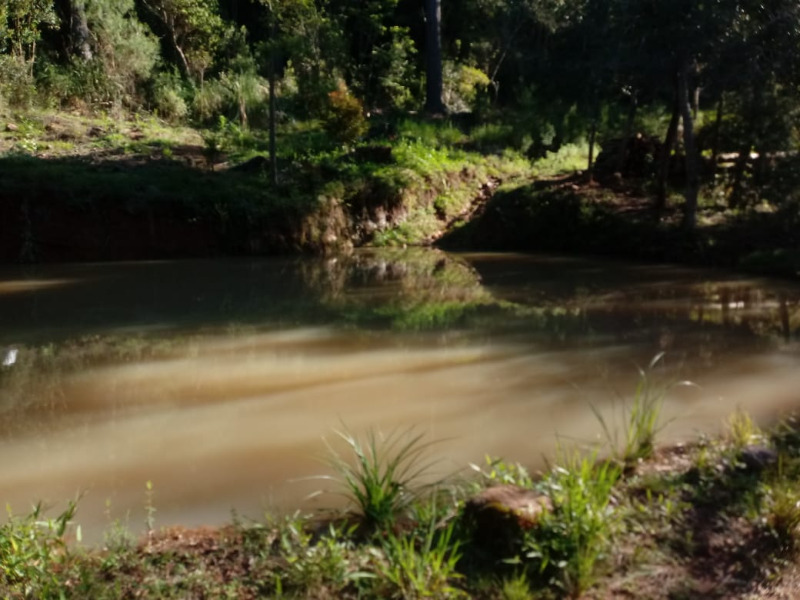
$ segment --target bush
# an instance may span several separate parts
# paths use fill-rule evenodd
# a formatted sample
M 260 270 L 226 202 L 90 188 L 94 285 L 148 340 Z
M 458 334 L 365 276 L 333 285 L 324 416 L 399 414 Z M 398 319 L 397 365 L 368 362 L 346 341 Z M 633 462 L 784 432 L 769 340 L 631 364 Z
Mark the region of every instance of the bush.
M 188 107 L 183 95 L 182 85 L 179 77 L 174 74 L 162 74 L 154 80 L 152 103 L 153 101 L 153 107 L 158 116 L 170 122 L 177 122 L 185 119 L 188 114 Z
M 364 114 L 362 102 L 352 95 L 341 85 L 338 90 L 331 92 L 328 97 L 328 107 L 324 120 L 324 129 L 342 145 L 350 145 L 366 134 L 368 130 L 368 123 Z
M 0 55 L 0 93 L 4 101 L 11 107 L 25 109 L 31 107 L 36 97 L 36 89 L 34 80 L 26 63 L 11 56 Z

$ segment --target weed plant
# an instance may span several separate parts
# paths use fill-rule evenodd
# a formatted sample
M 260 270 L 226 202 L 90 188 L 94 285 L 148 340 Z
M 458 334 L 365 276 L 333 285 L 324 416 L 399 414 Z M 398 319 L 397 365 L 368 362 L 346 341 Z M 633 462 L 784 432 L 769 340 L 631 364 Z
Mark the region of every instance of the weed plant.
M 372 576 L 368 571 L 358 570 L 359 565 L 355 552 L 352 528 L 342 529 L 332 524 L 316 539 L 305 529 L 306 522 L 296 513 L 287 519 L 278 529 L 280 533 L 279 545 L 280 555 L 286 562 L 285 572 L 280 575 L 281 582 L 276 587 L 306 590 L 310 593 L 324 589 L 335 594 L 343 590 L 352 583 Z
M 41 502 L 25 517 L 15 517 L 9 512 L 9 521 L 0 528 L 0 593 L 1 597 L 34 598 L 59 598 L 63 583 L 59 575 L 60 567 L 68 561 L 68 555 L 65 535 L 75 513 L 77 502 L 70 502 L 66 510 L 54 518 L 44 518 Z
M 739 408 L 727 419 L 726 436 L 727 441 L 732 445 L 734 449 L 739 450 L 749 445 L 762 442 L 765 436 L 749 415 Z
M 405 599 L 432 598 L 451 598 L 468 597 L 463 591 L 453 585 L 454 580 L 461 578 L 456 569 L 460 556 L 460 541 L 454 538 L 454 520 L 441 528 L 437 528 L 435 521 L 430 521 L 420 540 L 417 536 L 390 534 L 383 543 L 384 561 L 378 562 L 377 570 L 381 581 L 379 588 L 382 597 L 388 597 Z
M 611 461 L 598 462 L 596 452 L 585 456 L 577 450 L 567 451 L 560 450 L 559 463 L 542 482 L 542 490 L 551 498 L 553 510 L 543 512 L 537 527 L 526 534 L 523 546 L 526 560 L 534 566 L 534 577 L 542 578 L 545 583 L 562 588 L 570 597 L 576 598 L 589 587 L 593 580 L 597 564 L 604 556 L 617 521 L 612 499 L 612 492 L 621 474 L 621 469 Z
M 424 489 L 420 480 L 432 465 L 423 457 L 432 443 L 423 441 L 423 434 L 414 434 L 410 430 L 394 432 L 384 436 L 370 429 L 363 440 L 348 431 L 337 431 L 338 436 L 343 440 L 354 459 L 352 463 L 344 458 L 329 444 L 330 464 L 338 473 L 338 480 L 346 496 L 356 506 L 363 524 L 370 531 L 389 529 L 400 515 L 405 512 Z
M 607 443 L 615 459 L 627 466 L 631 466 L 638 460 L 650 457 L 653 453 L 656 434 L 662 429 L 661 415 L 664 401 L 668 391 L 675 385 L 695 385 L 687 381 L 670 384 L 663 383 L 654 378 L 654 369 L 664 356 L 663 352 L 655 356 L 646 369 L 639 369 L 639 375 L 632 400 L 629 405 L 622 403 L 621 414 L 610 422 L 593 403 L 591 407 L 602 428 Z

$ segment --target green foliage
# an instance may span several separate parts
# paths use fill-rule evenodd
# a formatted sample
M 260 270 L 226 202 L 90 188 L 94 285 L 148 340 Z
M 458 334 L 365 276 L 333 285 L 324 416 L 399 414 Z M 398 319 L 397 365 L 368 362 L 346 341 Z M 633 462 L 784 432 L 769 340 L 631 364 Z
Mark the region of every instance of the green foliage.
M 65 584 L 59 574 L 59 566 L 66 562 L 68 557 L 68 549 L 64 538 L 76 510 L 76 502 L 70 502 L 66 510 L 55 518 L 44 518 L 41 504 L 37 504 L 31 513 L 21 518 L 13 516 L 9 510 L 9 522 L 0 528 L 0 592 L 5 597 L 33 598 L 58 597 Z
M 328 106 L 324 120 L 325 130 L 342 145 L 351 145 L 364 135 L 368 129 L 368 124 L 364 112 L 362 103 L 348 92 L 345 87 L 330 92 Z
M 232 113 L 237 115 L 241 127 L 246 129 L 249 124 L 249 113 L 259 109 L 262 115 L 266 113 L 266 104 L 267 82 L 258 76 L 253 65 L 243 64 L 240 69 L 223 72 L 219 78 L 219 83 L 224 91 L 225 102 L 221 108 L 228 114 Z M 264 123 L 266 119 L 262 118 L 260 122 Z
M 218 0 L 142 0 L 142 3 L 161 24 L 177 55 L 177 65 L 185 76 L 190 76 L 202 83 L 205 73 L 213 63 L 214 56 L 226 32 L 226 26 L 219 14 Z
M 22 63 L 32 65 L 36 57 L 36 47 L 41 38 L 42 29 L 48 27 L 57 27 L 58 23 L 56 12 L 52 0 L 6 0 L 0 4 L 0 44 L 13 58 Z
M 534 163 L 534 172 L 540 176 L 550 176 L 573 173 L 579 171 L 585 170 L 588 164 L 588 144 L 584 143 L 577 144 L 565 144 L 555 152 L 547 152 L 545 157 L 539 160 Z M 595 157 L 599 153 L 601 149 L 599 145 L 595 145 Z
M 154 112 L 161 118 L 170 122 L 179 122 L 183 120 L 187 117 L 189 110 L 184 96 L 185 92 L 181 79 L 175 74 L 161 73 L 154 78 L 152 89 L 152 104 Z
M 472 470 L 480 474 L 481 478 L 489 485 L 512 485 L 528 489 L 533 488 L 534 483 L 526 468 L 518 463 L 508 463 L 498 458 L 487 456 L 485 458 L 485 466 L 481 467 L 473 463 L 469 464 Z
M 796 481 L 782 481 L 769 489 L 766 501 L 766 521 L 768 525 L 776 535 L 782 547 L 788 551 L 793 552 L 800 548 L 800 490 Z
M 749 414 L 739 408 L 727 419 L 726 437 L 733 447 L 739 450 L 749 445 L 763 442 L 764 436 L 760 429 L 753 421 Z
M 500 592 L 500 597 L 504 600 L 532 600 L 534 597 L 529 584 L 528 579 L 522 572 L 512 577 L 503 580 Z
M 35 81 L 26 65 L 12 56 L 6 55 L 0 55 L 0 94 L 2 102 L 14 108 L 30 108 L 34 103 L 37 93 Z
M 466 593 L 454 586 L 453 582 L 461 576 L 457 572 L 457 565 L 460 558 L 460 541 L 453 538 L 454 526 L 453 520 L 439 529 L 432 520 L 426 528 L 420 541 L 416 536 L 391 534 L 383 541 L 383 550 L 386 560 L 377 562 L 378 580 L 374 583 L 382 597 L 414 600 L 424 598 L 457 598 L 468 597 Z
M 505 148 L 513 143 L 514 128 L 510 125 L 498 123 L 486 123 L 478 126 L 473 129 L 470 136 L 471 141 L 474 146 L 484 151 L 496 151 Z
M 328 443 L 331 465 L 338 473 L 338 480 L 347 498 L 355 504 L 365 527 L 369 530 L 388 530 L 396 520 L 419 496 L 423 488 L 420 480 L 430 468 L 430 463 L 422 462 L 430 443 L 423 442 L 423 434 L 414 434 L 410 431 L 397 431 L 385 436 L 370 429 L 363 441 L 347 431 L 336 433 L 345 443 L 354 460 L 352 464 L 344 458 Z
M 457 146 L 466 140 L 465 135 L 449 121 L 431 121 L 415 119 L 403 119 L 397 126 L 398 136 L 403 139 L 419 143 L 425 146 L 438 149 Z
M 547 581 L 560 587 L 572 597 L 577 597 L 592 584 L 598 562 L 604 557 L 617 520 L 612 502 L 612 491 L 621 474 L 620 468 L 610 462 L 598 462 L 596 453 L 585 456 L 576 450 L 570 451 L 561 450 L 558 459 L 559 463 L 543 480 L 542 489 L 550 497 L 554 509 L 542 513 L 537 527 L 526 534 L 523 546 L 525 561 L 531 561 L 536 572 Z
M 412 67 L 416 50 L 407 28 L 396 26 L 388 27 L 389 43 L 378 46 L 373 55 L 373 59 L 379 71 L 376 102 L 381 106 L 386 106 L 396 108 L 409 108 L 413 103 L 412 87 L 414 87 Z
M 287 564 L 286 572 L 280 575 L 282 587 L 305 590 L 309 593 L 322 590 L 335 593 L 339 592 L 351 583 L 368 576 L 367 572 L 357 571 L 358 561 L 354 559 L 355 545 L 352 539 L 352 531 L 341 531 L 332 524 L 315 540 L 305 529 L 305 522 L 296 514 L 287 518 L 279 527 L 280 537 L 279 541 L 281 554 Z
M 450 112 L 468 112 L 474 109 L 479 92 L 484 92 L 490 83 L 488 76 L 480 69 L 463 64 L 445 61 L 443 65 L 443 102 Z
M 194 91 L 192 98 L 192 110 L 200 124 L 208 124 L 222 116 L 228 106 L 228 91 L 222 82 L 217 79 L 205 81 L 204 85 Z
M 108 85 L 104 86 L 110 101 L 132 104 L 131 100 L 136 97 L 137 90 L 151 74 L 158 60 L 159 46 L 158 40 L 143 23 L 137 19 L 134 0 L 96 0 L 86 4 L 86 17 L 91 31 L 94 37 L 95 61 L 102 63 L 102 74 L 108 81 Z

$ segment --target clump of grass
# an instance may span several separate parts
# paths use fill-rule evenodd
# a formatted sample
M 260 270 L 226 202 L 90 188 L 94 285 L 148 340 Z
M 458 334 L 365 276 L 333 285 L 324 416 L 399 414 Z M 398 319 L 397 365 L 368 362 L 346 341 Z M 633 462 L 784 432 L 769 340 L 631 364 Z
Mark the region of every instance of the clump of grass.
M 610 461 L 598 462 L 596 451 L 586 456 L 577 450 L 559 452 L 559 463 L 542 482 L 542 488 L 552 501 L 553 509 L 542 513 L 537 528 L 527 532 L 523 545 L 526 560 L 531 561 L 538 571 L 533 575 L 543 578 L 546 583 L 562 588 L 570 597 L 576 598 L 592 584 L 597 563 L 603 558 L 616 523 L 615 513 L 612 503 L 612 491 L 621 474 L 620 467 Z
M 800 490 L 788 481 L 770 488 L 767 500 L 767 511 L 766 522 L 777 537 L 779 542 L 783 548 L 791 552 L 796 551 L 800 546 Z
M 511 577 L 503 580 L 500 591 L 500 597 L 504 600 L 530 600 L 534 598 L 527 578 L 524 573 L 518 573 Z
M 456 127 L 448 122 L 440 123 L 407 119 L 402 121 L 398 125 L 398 133 L 401 138 L 411 140 L 415 140 L 423 143 L 429 146 L 437 147 L 456 146 L 462 143 L 465 138 L 464 134 Z
M 735 412 L 728 417 L 726 431 L 726 440 L 736 449 L 741 449 L 749 445 L 762 442 L 765 439 L 763 433 L 748 414 L 739 407 Z
M 639 460 L 653 456 L 655 437 L 663 427 L 661 416 L 664 401 L 669 390 L 676 385 L 695 385 L 687 380 L 670 384 L 661 383 L 653 377 L 653 371 L 664 355 L 663 351 L 653 358 L 646 369 L 639 369 L 639 375 L 632 399 L 629 405 L 623 404 L 619 422 L 609 422 L 593 403 L 591 407 L 601 426 L 606 440 L 615 459 L 629 466 Z M 623 433 L 620 440 L 620 429 Z
M 279 529 L 279 544 L 281 555 L 286 561 L 285 571 L 280 576 L 279 588 L 304 589 L 310 592 L 323 590 L 334 593 L 340 592 L 352 583 L 364 578 L 372 577 L 369 573 L 358 570 L 358 561 L 354 559 L 355 547 L 352 537 L 352 530 L 338 528 L 332 524 L 316 540 L 305 528 L 305 521 L 296 514 L 286 519 Z
M 570 173 L 582 170 L 587 167 L 588 159 L 588 144 L 582 143 L 580 144 L 565 144 L 556 152 L 548 152 L 545 158 L 538 161 L 534 164 L 534 171 L 539 176 L 552 176 Z M 599 154 L 600 149 L 597 145 L 595 148 L 595 155 Z
M 387 530 L 421 493 L 425 486 L 419 482 L 432 463 L 425 462 L 424 456 L 431 443 L 423 441 L 424 434 L 413 434 L 411 430 L 397 431 L 384 436 L 370 429 L 363 440 L 346 431 L 337 431 L 338 436 L 345 442 L 354 459 L 352 463 L 345 459 L 328 444 L 331 465 L 338 473 L 338 479 L 346 495 L 356 506 L 365 527 L 369 530 Z
M 468 597 L 466 593 L 453 585 L 453 581 L 461 577 L 456 569 L 460 556 L 460 540 L 453 540 L 454 521 L 441 528 L 437 528 L 435 521 L 430 521 L 421 539 L 413 535 L 389 535 L 382 546 L 386 561 L 378 563 L 377 570 L 381 578 L 381 596 L 386 597 L 407 599 L 428 598 L 453 598 Z

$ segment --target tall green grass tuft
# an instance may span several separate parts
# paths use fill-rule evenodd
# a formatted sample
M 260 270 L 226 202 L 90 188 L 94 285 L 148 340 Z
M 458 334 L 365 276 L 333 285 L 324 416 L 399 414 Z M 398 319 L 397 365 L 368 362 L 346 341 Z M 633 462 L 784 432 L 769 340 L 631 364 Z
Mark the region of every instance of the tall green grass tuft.
M 622 406 L 620 416 L 614 415 L 614 420 L 609 421 L 593 403 L 591 407 L 601 426 L 613 457 L 625 465 L 630 466 L 640 459 L 647 458 L 653 454 L 656 435 L 660 432 L 664 425 L 661 419 L 663 404 L 668 391 L 676 385 L 687 386 L 696 385 L 688 381 L 673 383 L 664 383 L 656 380 L 652 372 L 664 356 L 663 352 L 656 355 L 649 364 L 647 369 L 639 369 L 639 375 L 631 402 Z
M 570 597 L 576 598 L 592 584 L 598 561 L 604 556 L 617 520 L 612 503 L 612 491 L 621 474 L 620 467 L 610 461 L 598 462 L 596 452 L 586 456 L 576 450 L 559 452 L 559 463 L 542 482 L 542 487 L 553 503 L 553 510 L 543 512 L 537 527 L 526 534 L 523 546 L 526 559 L 538 567 L 538 572 L 532 575 L 544 579 L 546 583 L 562 588 Z
M 382 580 L 381 585 L 388 589 L 378 591 L 385 597 L 408 599 L 427 598 L 466 598 L 467 594 L 453 585 L 453 581 L 461 577 L 456 569 L 460 556 L 460 540 L 453 540 L 454 522 L 437 529 L 435 521 L 431 521 L 423 535 L 421 540 L 412 535 L 389 535 L 382 546 L 386 560 L 378 563 L 377 570 Z
M 739 450 L 751 444 L 761 443 L 765 441 L 765 436 L 758 426 L 747 413 L 738 407 L 737 410 L 727 418 L 725 436 L 734 448 Z
M 352 456 L 353 462 L 348 461 L 329 444 L 330 464 L 338 473 L 338 480 L 344 489 L 345 495 L 356 505 L 364 526 L 371 531 L 389 529 L 425 488 L 420 481 L 432 464 L 425 461 L 425 453 L 432 443 L 423 441 L 424 434 L 415 434 L 410 430 L 396 431 L 385 436 L 369 429 L 363 440 L 346 431 L 337 431 L 338 436 L 344 441 Z

